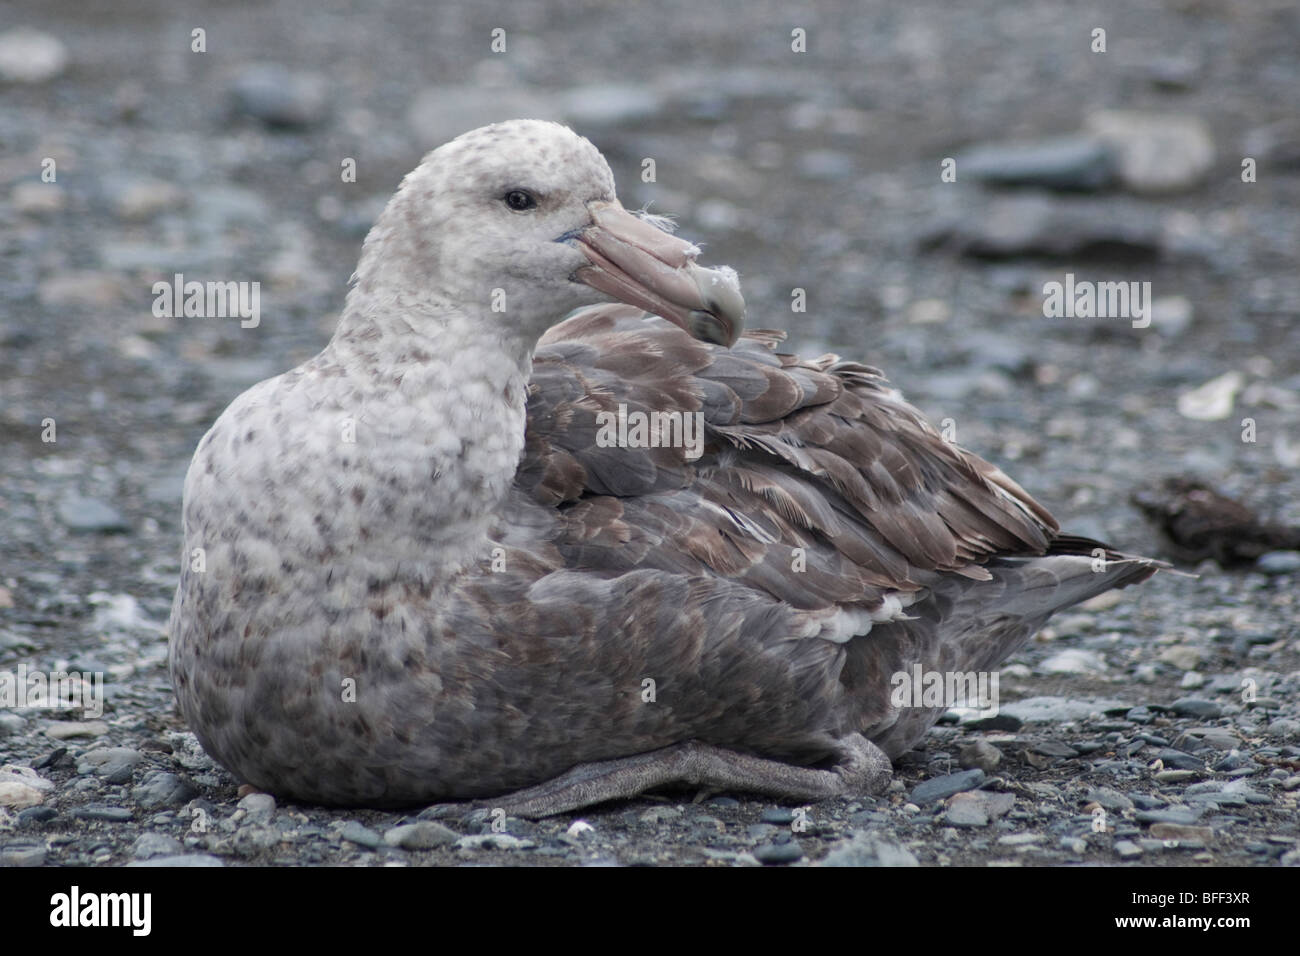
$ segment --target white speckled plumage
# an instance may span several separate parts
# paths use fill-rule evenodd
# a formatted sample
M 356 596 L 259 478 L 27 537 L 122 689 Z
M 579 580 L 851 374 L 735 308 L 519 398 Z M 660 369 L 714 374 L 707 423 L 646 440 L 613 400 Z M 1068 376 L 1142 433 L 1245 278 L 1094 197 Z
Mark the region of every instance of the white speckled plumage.
M 476 130 L 434 151 L 404 182 L 368 237 L 338 331 L 320 356 L 237 397 L 198 446 L 184 489 L 185 563 L 171 618 L 172 674 L 182 714 L 211 754 L 245 782 L 282 795 L 327 803 L 392 805 L 493 796 L 538 786 L 519 812 L 548 813 L 672 780 L 755 787 L 798 797 L 880 784 L 882 759 L 909 748 L 937 716 L 932 710 L 902 713 L 888 703 L 888 675 L 911 666 L 993 668 L 1059 608 L 1151 575 L 1154 563 L 1111 553 L 1104 573 L 1092 573 L 1089 542 L 1059 535 L 1050 516 L 997 469 L 943 441 L 874 370 L 830 356 L 808 362 L 774 353 L 774 333 L 749 333 L 731 349 L 696 341 L 683 330 L 731 339 L 723 319 L 738 309 L 733 273 L 699 270 L 694 247 L 638 225 L 617 206 L 610 170 L 592 144 L 554 123 L 519 121 Z M 602 448 L 594 439 L 594 416 L 617 405 L 701 412 L 708 425 L 704 457 L 691 462 L 680 449 Z M 543 790 L 576 766 L 607 768 L 617 787 L 594 787 L 591 775 Z M 662 305 L 674 325 L 623 305 L 572 311 L 616 298 Z M 502 198 L 514 190 L 537 198 L 536 208 L 513 210 Z M 792 570 L 791 549 L 802 549 L 808 569 Z M 851 767 L 837 777 L 809 766 Z

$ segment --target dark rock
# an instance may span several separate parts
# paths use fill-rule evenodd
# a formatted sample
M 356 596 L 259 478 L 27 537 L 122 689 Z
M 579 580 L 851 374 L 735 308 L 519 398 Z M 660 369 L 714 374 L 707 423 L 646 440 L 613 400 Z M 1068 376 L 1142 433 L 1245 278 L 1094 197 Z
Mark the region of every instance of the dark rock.
M 924 807 L 937 801 L 946 799 L 958 793 L 976 788 L 987 778 L 983 770 L 976 768 L 957 773 L 929 779 L 917 785 L 910 794 L 909 801 L 919 806 Z
M 769 865 L 790 863 L 795 862 L 803 858 L 804 854 L 800 844 L 792 839 L 790 842 L 769 844 L 756 848 L 753 852 L 754 857 L 763 863 Z
M 969 177 L 996 185 L 1037 186 L 1049 189 L 1091 191 L 1106 187 L 1115 180 L 1115 162 L 1110 150 L 1095 138 L 1076 135 L 1031 143 L 983 145 L 956 157 L 957 178 Z
M 1222 709 L 1220 705 L 1212 701 L 1190 697 L 1177 699 L 1171 706 L 1174 713 L 1180 716 L 1207 719 L 1213 719 L 1222 715 Z

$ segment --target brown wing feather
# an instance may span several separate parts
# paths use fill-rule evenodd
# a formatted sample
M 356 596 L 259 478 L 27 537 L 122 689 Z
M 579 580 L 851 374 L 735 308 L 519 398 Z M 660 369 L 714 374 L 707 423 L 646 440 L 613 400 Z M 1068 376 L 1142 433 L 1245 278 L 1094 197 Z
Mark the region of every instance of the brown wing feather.
M 540 503 L 560 508 L 556 546 L 569 567 L 616 575 L 639 567 L 725 576 L 802 608 L 848 605 L 874 608 L 887 590 L 918 590 L 946 571 L 982 581 L 988 577 L 981 565 L 993 556 L 1043 554 L 1059 530 L 1051 515 L 998 469 L 941 437 L 873 368 L 829 355 L 808 361 L 775 352 L 784 335 L 761 330 L 749 332 L 730 350 L 696 341 L 668 323 L 621 305 L 584 310 L 551 330 L 538 346 L 528 408 L 528 442 L 517 480 L 519 489 Z M 707 427 L 704 455 L 692 462 L 684 448 L 600 448 L 598 412 L 616 412 L 621 403 L 630 412 L 701 412 Z

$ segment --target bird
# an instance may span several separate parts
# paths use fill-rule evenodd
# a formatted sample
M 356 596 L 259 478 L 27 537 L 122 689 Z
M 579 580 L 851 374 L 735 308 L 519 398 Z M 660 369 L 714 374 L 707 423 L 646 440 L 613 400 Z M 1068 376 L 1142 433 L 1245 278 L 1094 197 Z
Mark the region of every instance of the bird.
M 318 356 L 237 396 L 198 444 L 184 483 L 182 566 L 169 624 L 169 669 L 180 714 L 209 755 L 249 787 L 317 806 L 489 806 L 519 817 L 545 817 L 672 786 L 807 801 L 883 792 L 898 758 L 915 746 L 951 702 L 899 700 L 898 674 L 989 673 L 1016 651 L 1058 610 L 1151 577 L 1163 564 L 1062 532 L 1053 516 L 1001 470 L 945 438 L 873 367 L 830 354 L 806 360 L 781 351 L 783 332 L 745 329 L 746 307 L 734 269 L 700 265 L 701 248 L 672 233 L 669 221 L 621 205 L 607 161 L 587 138 L 550 121 L 513 120 L 470 131 L 432 151 L 405 177 L 367 235 L 335 333 Z

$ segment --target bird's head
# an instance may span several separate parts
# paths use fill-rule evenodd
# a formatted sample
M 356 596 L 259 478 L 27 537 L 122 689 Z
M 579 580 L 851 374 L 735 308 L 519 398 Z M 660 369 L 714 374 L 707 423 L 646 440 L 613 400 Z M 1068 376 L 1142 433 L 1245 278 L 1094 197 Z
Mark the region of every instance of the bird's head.
M 536 120 L 514 120 L 473 130 L 431 152 L 405 180 L 368 237 L 357 276 L 358 288 L 409 298 L 420 285 L 456 308 L 484 317 L 508 336 L 534 343 L 546 329 L 576 308 L 602 302 L 623 301 L 670 320 L 698 339 L 731 345 L 743 328 L 744 304 L 735 272 L 729 268 L 707 269 L 697 265 L 698 247 L 667 232 L 663 220 L 628 212 L 617 199 L 610 167 L 592 143 L 559 124 Z

